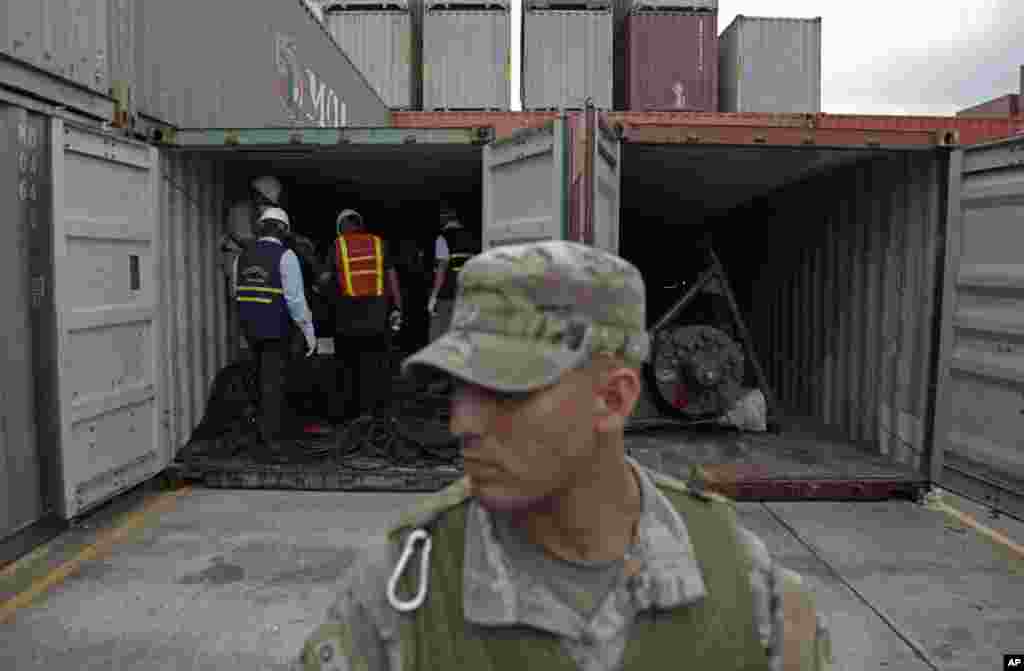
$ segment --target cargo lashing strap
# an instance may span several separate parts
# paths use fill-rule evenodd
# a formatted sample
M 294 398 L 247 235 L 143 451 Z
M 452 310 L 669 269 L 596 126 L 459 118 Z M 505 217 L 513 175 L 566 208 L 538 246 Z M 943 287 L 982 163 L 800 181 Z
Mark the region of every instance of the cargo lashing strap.
M 391 606 L 400 612 L 406 613 L 418 609 L 423 603 L 427 593 L 429 573 L 429 557 L 432 546 L 432 540 L 426 529 L 418 528 L 408 536 L 401 556 L 387 584 L 387 597 Z M 409 600 L 400 600 L 397 594 L 398 583 L 411 559 L 416 543 L 420 539 L 425 544 L 422 553 L 419 577 L 420 581 L 419 589 L 414 597 Z

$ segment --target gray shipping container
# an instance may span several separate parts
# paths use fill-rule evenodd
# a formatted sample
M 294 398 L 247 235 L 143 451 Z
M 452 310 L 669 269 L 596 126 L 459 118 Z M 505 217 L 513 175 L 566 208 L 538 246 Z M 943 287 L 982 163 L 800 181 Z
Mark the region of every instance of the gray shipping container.
M 611 9 L 601 10 L 527 10 L 522 13 L 522 41 L 521 94 L 523 110 L 570 108 L 583 108 L 588 97 L 598 109 L 611 110 L 613 103 L 613 13 Z
M 510 0 L 469 0 L 449 2 L 429 0 L 422 4 L 422 83 L 423 110 L 489 110 L 506 111 L 510 109 Z
M 739 15 L 720 35 L 719 52 L 720 112 L 817 113 L 821 112 L 822 48 L 822 26 L 820 17 L 811 19 L 750 17 Z
M 117 3 L 106 0 L 82 0 L 75 2 L 64 0 L 6 0 L 0 6 L 0 52 L 105 95 L 110 89 L 110 67 L 108 38 L 109 12 L 116 8 Z
M 219 265 L 218 243 L 225 229 L 226 195 L 222 170 L 214 163 L 153 148 L 91 127 L 0 105 L 0 177 L 14 195 L 15 237 L 5 269 L 7 329 L 4 368 L 7 382 L 0 436 L 0 482 L 5 500 L 0 507 L 0 557 L 7 557 L 19 532 L 49 516 L 72 519 L 164 470 L 201 418 L 212 379 L 228 360 L 229 327 L 226 279 Z
M 325 5 L 327 26 L 330 33 L 355 66 L 367 79 L 390 109 L 411 110 L 414 103 L 412 67 L 413 40 L 411 14 L 406 0 L 389 0 L 386 4 L 376 0 L 350 0 Z
M 47 390 L 38 373 L 40 365 L 48 366 L 45 335 L 53 325 L 41 321 L 46 294 L 40 262 L 45 260 L 41 250 L 49 224 L 49 196 L 51 184 L 49 126 L 47 117 L 21 108 L 0 103 L 0 187 L 7 196 L 5 206 L 8 236 L 0 261 L 0 281 L 5 289 L 0 293 L 0 309 L 3 315 L 4 354 L 0 359 L 0 373 L 4 382 L 0 387 L 0 542 L 19 536 L 54 510 L 55 467 L 52 437 L 47 432 L 50 414 L 37 396 Z M 22 553 L 26 548 L 22 545 L 14 550 Z M 0 552 L 0 561 L 6 559 L 5 552 Z
M 387 105 L 301 0 L 284 0 L 260 4 L 258 9 L 239 11 L 232 3 L 211 3 L 200 0 L 137 0 L 135 41 L 137 49 L 134 95 L 139 112 L 157 121 L 181 127 L 224 127 L 385 125 L 390 121 Z

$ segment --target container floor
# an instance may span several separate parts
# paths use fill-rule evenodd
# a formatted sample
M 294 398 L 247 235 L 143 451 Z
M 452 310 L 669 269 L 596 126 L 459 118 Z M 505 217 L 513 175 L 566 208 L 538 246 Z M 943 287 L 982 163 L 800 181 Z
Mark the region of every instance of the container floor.
M 682 429 L 675 421 L 659 416 L 645 397 L 638 407 L 625 442 L 630 455 L 643 464 L 677 478 L 714 490 L 738 500 L 771 501 L 800 500 L 881 500 L 918 497 L 928 484 L 919 473 L 843 440 L 814 420 L 786 417 L 782 433 L 748 433 L 716 427 Z M 405 385 L 392 410 L 392 419 L 377 420 L 372 427 L 354 431 L 342 429 L 304 441 L 285 464 L 268 464 L 231 441 L 181 451 L 172 469 L 175 475 L 215 488 L 350 491 L 426 492 L 440 489 L 462 476 L 458 450 L 447 431 L 443 399 L 415 394 Z

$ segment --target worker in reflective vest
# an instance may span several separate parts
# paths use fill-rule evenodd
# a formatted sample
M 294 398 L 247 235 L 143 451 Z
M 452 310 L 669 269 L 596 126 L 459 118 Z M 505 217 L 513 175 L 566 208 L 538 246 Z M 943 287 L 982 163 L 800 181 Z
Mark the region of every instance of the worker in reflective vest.
M 270 174 L 252 179 L 248 183 L 248 193 L 245 199 L 233 203 L 227 214 L 227 233 L 222 236 L 220 248 L 222 253 L 223 269 L 229 283 L 229 291 L 233 301 L 236 294 L 236 269 L 238 260 L 243 251 L 257 239 L 261 214 L 270 207 L 282 208 L 283 188 L 280 180 Z M 243 353 L 251 354 L 244 334 L 240 334 L 238 346 Z M 230 317 L 237 317 L 237 312 Z
M 330 402 L 331 419 L 337 424 L 374 412 L 390 391 L 390 355 L 392 331 L 397 330 L 401 325 L 402 296 L 398 276 L 385 241 L 366 230 L 361 214 L 347 208 L 341 212 L 336 220 L 337 236 L 328 256 L 327 271 L 321 275 L 321 291 L 333 298 L 334 353 L 337 370 L 336 386 Z M 389 313 L 389 301 L 394 308 Z
M 256 227 L 258 239 L 248 245 L 237 261 L 235 272 L 235 300 L 238 306 L 241 328 L 254 355 L 259 383 L 260 408 L 259 427 L 265 446 L 273 456 L 279 456 L 282 450 L 284 401 L 284 373 L 289 361 L 288 344 L 296 326 L 304 336 L 307 357 L 315 353 L 317 341 L 310 311 L 306 302 L 300 265 L 293 251 L 286 249 L 281 240 L 289 228 L 289 216 L 280 208 L 268 208 L 262 214 Z
M 433 290 L 427 307 L 431 315 L 431 326 L 430 339 L 434 340 L 447 330 L 451 318 L 457 285 L 458 275 L 464 265 L 476 252 L 476 244 L 472 237 L 457 219 L 452 218 L 443 224 L 442 230 L 435 243 L 435 270 Z

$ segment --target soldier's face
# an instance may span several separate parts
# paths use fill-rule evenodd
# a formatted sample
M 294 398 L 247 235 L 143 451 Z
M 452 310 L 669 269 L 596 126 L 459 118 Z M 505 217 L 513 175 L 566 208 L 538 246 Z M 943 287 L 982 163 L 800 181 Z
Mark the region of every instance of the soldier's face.
M 465 472 L 471 483 L 474 495 L 488 509 L 516 513 L 524 513 L 547 506 L 571 489 L 593 468 L 597 442 L 598 419 L 593 378 L 581 371 L 570 371 L 555 386 L 527 395 L 503 395 L 472 385 L 457 383 L 452 401 L 451 432 L 461 438 Z

